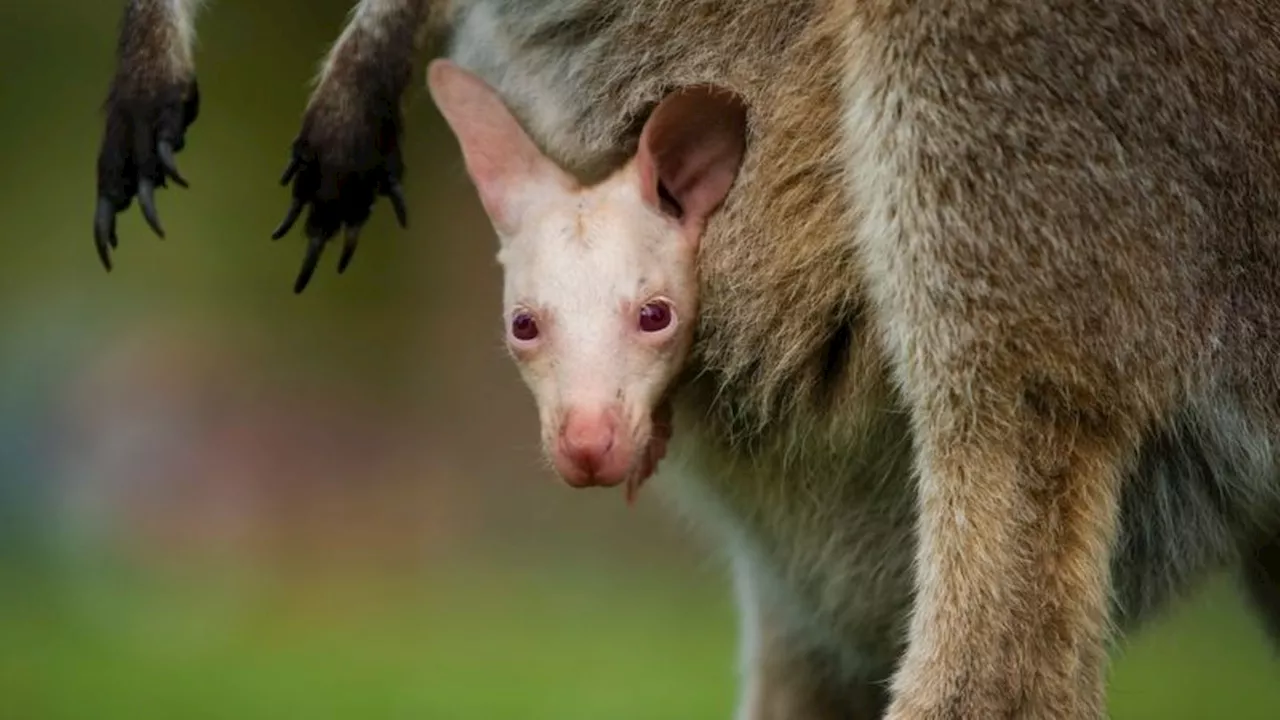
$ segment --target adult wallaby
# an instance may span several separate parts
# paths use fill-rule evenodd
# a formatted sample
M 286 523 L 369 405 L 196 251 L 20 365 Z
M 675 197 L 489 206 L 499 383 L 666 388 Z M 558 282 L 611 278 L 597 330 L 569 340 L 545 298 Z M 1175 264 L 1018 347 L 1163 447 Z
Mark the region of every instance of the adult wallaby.
M 749 105 L 749 144 L 735 188 L 707 227 L 699 247 L 699 327 L 687 378 L 677 393 L 675 455 L 685 457 L 685 472 L 655 481 L 722 540 L 734 562 L 741 600 L 746 681 L 740 718 L 1103 718 L 1107 644 L 1218 568 L 1238 568 L 1263 615 L 1277 624 L 1280 568 L 1280 369 L 1280 40 L 1280 5 L 1259 0 L 1066 2 L 1055 0 L 684 0 L 364 0 L 333 50 L 305 116 L 289 178 L 296 201 L 278 235 L 310 204 L 308 264 L 342 227 L 359 229 L 378 191 L 396 196 L 400 100 L 424 26 L 449 29 L 449 56 L 494 86 L 548 157 L 582 177 L 606 173 L 634 153 L 646 113 L 672 88 L 711 83 L 736 92 Z M 99 246 L 113 242 L 112 215 L 141 189 L 145 206 L 166 165 L 165 128 L 183 126 L 180 88 L 191 87 L 189 0 L 132 0 L 110 114 L 100 178 Z

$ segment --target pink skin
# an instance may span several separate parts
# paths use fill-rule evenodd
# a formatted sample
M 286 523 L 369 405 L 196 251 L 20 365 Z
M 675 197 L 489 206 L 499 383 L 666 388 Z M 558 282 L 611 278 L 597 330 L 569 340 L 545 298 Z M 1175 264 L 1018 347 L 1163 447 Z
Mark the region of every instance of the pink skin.
M 573 487 L 626 485 L 628 503 L 663 460 L 671 433 L 669 390 L 690 352 L 697 315 L 696 251 L 707 221 L 722 203 L 735 180 L 745 149 L 745 108 L 735 96 L 708 87 L 685 88 L 660 102 L 644 127 L 636 155 L 603 182 L 585 187 L 543 155 L 491 88 L 479 78 L 448 60 L 435 60 L 428 69 L 428 85 L 434 101 L 458 139 L 467 170 L 501 243 L 498 258 L 504 269 L 504 313 L 508 348 L 538 406 L 544 451 L 565 483 Z
M 571 487 L 612 486 L 626 482 L 626 502 L 633 504 L 640 487 L 656 470 L 659 462 L 665 455 L 672 431 L 670 403 L 662 401 L 650 416 L 646 442 L 638 443 L 630 434 L 620 431 L 621 404 L 615 404 L 600 412 L 589 414 L 576 408 L 569 408 L 565 420 L 560 426 L 558 443 L 554 452 L 549 453 L 558 473 Z M 638 445 L 643 449 L 637 453 L 632 449 Z

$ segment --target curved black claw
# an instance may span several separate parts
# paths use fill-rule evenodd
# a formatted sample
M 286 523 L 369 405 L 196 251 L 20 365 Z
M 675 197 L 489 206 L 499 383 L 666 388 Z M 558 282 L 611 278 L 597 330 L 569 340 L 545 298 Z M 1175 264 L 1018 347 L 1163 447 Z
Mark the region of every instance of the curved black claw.
M 326 240 L 313 234 L 309 239 L 307 250 L 301 270 L 295 282 L 294 293 L 301 293 L 309 282 L 316 268 Z
M 94 238 L 99 257 L 106 270 L 112 270 L 111 253 L 117 246 L 116 216 L 128 208 L 136 195 L 144 218 L 153 231 L 162 239 L 165 235 L 155 203 L 155 190 L 167 187 L 169 180 L 184 188 L 190 185 L 178 170 L 174 156 L 184 148 L 186 131 L 199 114 L 199 90 L 196 80 L 155 88 L 122 85 L 129 79 L 122 76 L 113 83 L 105 108 L 107 119 L 98 159 L 97 200 L 94 218 Z
M 118 239 L 115 227 L 116 206 L 108 199 L 101 196 L 98 201 L 94 222 L 95 242 L 100 259 L 106 270 L 110 271 L 112 267 L 110 257 L 110 251 L 118 246 Z
M 358 244 L 359 234 L 361 228 L 358 226 L 347 227 L 345 238 L 344 245 L 337 269 L 339 274 L 343 274 L 349 264 Z
M 407 211 L 402 189 L 403 165 L 400 149 L 400 118 L 397 114 L 357 127 L 333 128 L 334 121 L 328 120 L 328 127 L 312 119 L 320 113 L 308 113 L 301 132 L 293 143 L 289 162 L 279 182 L 284 186 L 292 185 L 292 198 L 284 217 L 272 233 L 273 241 L 285 237 L 309 207 L 304 227 L 308 243 L 302 267 L 294 285 L 294 293 L 301 293 L 311 280 L 325 245 L 345 228 L 343 250 L 338 265 L 338 273 L 345 272 L 358 245 L 359 235 L 371 214 L 373 206 L 379 196 L 388 197 L 400 227 L 407 228 Z

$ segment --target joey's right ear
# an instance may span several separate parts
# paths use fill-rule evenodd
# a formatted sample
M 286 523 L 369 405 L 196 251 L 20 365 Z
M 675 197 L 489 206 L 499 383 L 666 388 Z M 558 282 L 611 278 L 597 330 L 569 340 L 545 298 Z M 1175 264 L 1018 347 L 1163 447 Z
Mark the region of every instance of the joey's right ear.
M 708 85 L 699 85 L 678 89 L 662 100 L 654 110 L 642 129 L 636 160 L 638 164 L 642 195 L 651 206 L 677 219 L 690 237 L 698 238 L 706 222 L 724 200 L 735 181 L 746 150 L 747 106 L 742 97 L 725 89 Z
M 531 199 L 530 189 L 560 188 L 570 193 L 576 186 L 576 181 L 552 162 L 538 149 L 495 91 L 475 74 L 446 59 L 436 59 L 429 64 L 427 73 L 429 91 L 440 112 L 459 142 L 467 171 L 494 226 L 501 233 L 511 234 L 517 230 L 525 203 Z

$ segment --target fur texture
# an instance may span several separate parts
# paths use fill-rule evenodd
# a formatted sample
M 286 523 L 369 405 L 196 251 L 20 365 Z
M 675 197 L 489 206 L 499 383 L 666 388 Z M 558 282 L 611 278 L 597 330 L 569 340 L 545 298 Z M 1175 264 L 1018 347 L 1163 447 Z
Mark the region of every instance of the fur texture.
M 403 125 L 401 103 L 412 74 L 428 16 L 427 0 L 361 0 L 353 11 L 349 23 L 327 55 L 292 148 L 293 157 L 280 182 L 292 186 L 292 199 L 288 212 L 271 236 L 275 239 L 285 236 L 306 209 L 307 252 L 293 290 L 299 294 L 307 286 L 326 244 L 345 228 L 343 252 L 338 264 L 339 273 L 346 271 L 363 228 L 379 195 L 389 198 L 401 227 L 408 225 L 401 186 L 405 171 L 400 146 Z
M 136 195 L 147 222 L 158 236 L 165 236 L 153 198 L 156 189 L 166 187 L 169 179 L 184 187 L 187 183 L 177 169 L 175 155 L 183 149 L 187 129 L 199 114 L 199 94 L 193 57 L 196 15 L 204 0 L 129 0 L 122 19 L 117 48 L 117 66 L 104 107 L 106 119 L 97 165 L 97 200 L 94 219 L 95 243 L 100 260 L 108 271 L 112 269 L 111 254 L 118 246 L 115 216 L 129 207 Z
M 749 149 L 736 186 L 699 245 L 700 322 L 691 365 L 678 399 L 674 452 L 684 467 L 659 479 L 678 507 L 729 551 L 743 608 L 743 720 L 826 717 L 920 720 L 999 717 L 1092 719 L 1103 716 L 1107 645 L 1218 569 L 1238 569 L 1256 605 L 1276 627 L 1280 493 L 1275 448 L 1280 432 L 1280 202 L 1280 6 L 1262 0 L 1066 2 L 847 0 L 456 0 L 431 5 L 432 28 L 450 33 L 448 55 L 496 87 L 549 157 L 585 178 L 605 175 L 633 153 L 646 112 L 673 87 L 710 82 L 738 92 L 751 107 Z M 313 99 L 369 97 L 331 71 Z M 374 145 L 372 126 L 338 119 L 338 127 Z M 405 53 L 387 51 L 366 64 L 394 71 Z
M 327 243 L 343 231 L 344 237 L 338 272 L 344 272 L 354 255 L 361 230 L 379 196 L 388 198 L 402 227 L 408 223 L 401 185 L 405 170 L 399 145 L 403 129 L 401 105 L 432 11 L 429 0 L 361 0 L 353 10 L 347 26 L 325 58 L 280 184 L 291 186 L 291 205 L 271 237 L 281 239 L 306 213 L 307 250 L 293 289 L 300 293 L 308 285 Z M 103 265 L 111 270 L 110 254 L 116 247 L 115 218 L 137 196 L 147 221 L 158 235 L 164 236 L 152 194 L 170 178 L 185 186 L 172 158 L 185 144 L 185 129 L 196 120 L 198 100 L 193 53 L 196 14 L 205 0 L 129 0 L 121 24 L 116 74 L 107 103 L 106 131 L 99 157 L 95 239 Z

